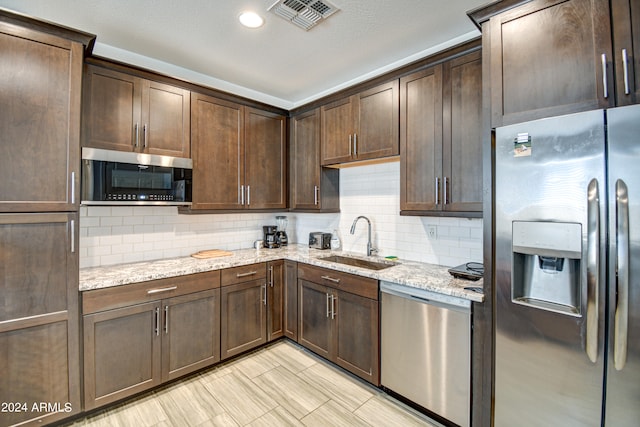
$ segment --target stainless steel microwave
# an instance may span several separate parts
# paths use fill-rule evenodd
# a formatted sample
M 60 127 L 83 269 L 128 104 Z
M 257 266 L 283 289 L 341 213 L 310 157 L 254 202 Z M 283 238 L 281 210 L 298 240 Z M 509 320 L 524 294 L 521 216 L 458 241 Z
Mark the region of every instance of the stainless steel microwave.
M 192 159 L 183 158 L 88 148 L 84 147 L 82 151 L 82 180 L 81 189 L 82 193 L 81 204 L 90 205 L 190 205 L 192 200 Z

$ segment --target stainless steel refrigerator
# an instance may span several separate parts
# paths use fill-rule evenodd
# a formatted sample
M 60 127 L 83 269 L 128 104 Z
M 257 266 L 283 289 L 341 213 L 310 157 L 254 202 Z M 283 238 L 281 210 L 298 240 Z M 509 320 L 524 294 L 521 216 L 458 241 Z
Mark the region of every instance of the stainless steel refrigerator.
M 574 114 L 496 128 L 495 157 L 495 426 L 640 426 L 640 105 Z

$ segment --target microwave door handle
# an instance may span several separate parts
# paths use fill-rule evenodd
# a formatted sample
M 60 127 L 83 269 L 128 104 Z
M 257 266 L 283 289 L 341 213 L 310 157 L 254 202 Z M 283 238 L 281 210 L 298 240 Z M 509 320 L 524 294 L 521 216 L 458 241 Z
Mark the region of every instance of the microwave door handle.
M 625 367 L 627 356 L 628 324 L 629 286 L 630 266 L 629 247 L 629 198 L 627 186 L 622 180 L 618 179 L 615 186 L 616 196 L 616 269 L 617 272 L 616 291 L 617 295 L 614 314 L 614 342 L 613 346 L 614 354 L 614 366 L 617 371 L 621 371 Z
M 596 363 L 598 355 L 599 298 L 598 294 L 599 290 L 600 262 L 599 264 L 600 252 L 600 224 L 599 201 L 599 193 L 598 182 L 595 178 L 590 181 L 588 187 L 587 218 L 587 298 L 586 321 L 586 352 L 589 359 L 592 363 Z

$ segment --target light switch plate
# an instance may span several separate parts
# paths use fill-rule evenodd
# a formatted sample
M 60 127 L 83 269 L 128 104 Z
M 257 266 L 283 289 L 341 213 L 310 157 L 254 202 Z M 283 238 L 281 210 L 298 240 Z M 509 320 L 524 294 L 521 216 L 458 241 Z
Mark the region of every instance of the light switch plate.
M 437 226 L 435 225 L 430 225 L 427 227 L 428 237 L 431 239 L 437 239 Z

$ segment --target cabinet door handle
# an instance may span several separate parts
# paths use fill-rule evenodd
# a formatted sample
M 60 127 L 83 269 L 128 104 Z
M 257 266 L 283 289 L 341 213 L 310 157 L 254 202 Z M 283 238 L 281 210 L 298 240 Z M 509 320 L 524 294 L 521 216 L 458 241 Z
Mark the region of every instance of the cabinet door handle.
M 143 149 L 147 147 L 147 126 L 146 123 L 143 127 Z
M 137 148 L 138 148 L 139 144 L 139 124 L 137 123 L 135 123 L 134 128 L 135 135 L 134 140 L 134 147 Z
M 353 135 L 353 148 L 354 156 L 357 156 L 357 135 L 355 132 Z
M 156 336 L 159 336 L 159 307 L 156 307 L 154 311 L 155 312 L 154 325 L 154 332 Z
M 448 178 L 446 177 L 444 177 L 443 182 L 444 182 L 443 193 L 444 205 L 446 205 L 449 203 L 448 198 Z
M 251 205 L 250 204 L 250 185 L 247 185 L 247 206 Z
M 274 270 L 272 264 L 270 267 L 269 265 L 270 280 L 269 278 L 270 286 L 270 287 L 274 288 Z
M 241 185 L 239 188 L 240 201 L 240 205 L 244 206 L 244 185 Z
M 168 334 L 169 328 L 169 307 L 167 304 L 164 308 L 164 331 L 165 335 Z
M 319 187 L 316 185 L 314 185 L 314 205 L 318 206 L 318 197 Z
M 439 203 L 439 185 L 440 185 L 439 181 L 439 177 L 436 177 L 435 180 L 435 205 L 438 205 Z
M 331 319 L 334 319 L 336 316 L 337 315 L 335 307 L 335 302 L 337 298 L 333 295 L 331 295 Z
M 352 148 L 352 134 L 350 134 L 349 137 L 349 156 L 351 157 L 353 155 Z
M 328 276 L 324 275 L 326 276 L 321 276 L 321 278 L 335 283 L 340 283 L 340 279 L 339 278 L 335 278 Z
M 75 171 L 73 172 L 71 172 L 71 204 L 75 204 Z
M 329 303 L 330 296 L 327 292 L 326 295 L 326 317 L 329 318 L 330 314 L 330 301 Z
M 70 227 L 71 253 L 75 253 L 75 220 L 71 220 L 70 223 Z
M 242 273 L 238 273 L 237 272 L 236 277 L 239 278 L 250 276 L 257 274 L 257 271 L 249 271 L 251 272 Z
M 267 306 L 267 287 L 266 283 L 262 285 L 263 297 L 262 299 L 263 305 Z
M 177 289 L 177 286 L 170 286 L 172 287 L 160 288 L 159 288 L 147 290 L 147 295 L 151 295 L 164 292 L 172 291 Z
M 622 48 L 623 73 L 624 81 L 625 94 L 628 95 L 630 91 L 629 86 L 629 76 L 628 63 L 628 59 L 627 50 Z
M 606 55 L 604 52 L 601 56 L 602 68 L 603 78 L 602 76 L 603 86 L 603 94 L 605 99 L 609 98 L 608 97 L 607 76 L 607 64 Z

